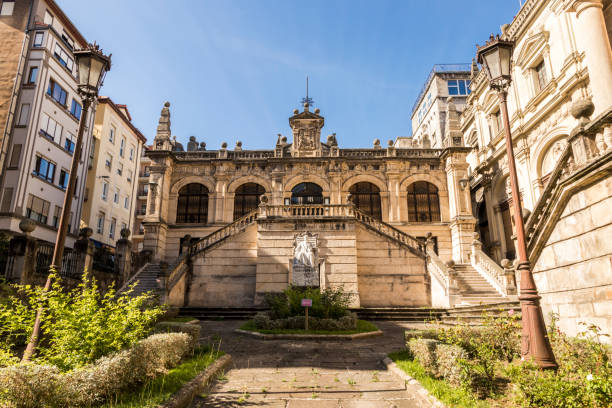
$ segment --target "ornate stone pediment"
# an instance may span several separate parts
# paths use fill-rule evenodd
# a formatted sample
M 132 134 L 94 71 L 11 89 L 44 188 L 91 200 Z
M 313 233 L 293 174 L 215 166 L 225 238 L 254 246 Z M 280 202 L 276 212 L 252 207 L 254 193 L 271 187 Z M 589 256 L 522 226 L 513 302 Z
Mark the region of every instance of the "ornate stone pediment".
M 538 33 L 532 35 L 526 39 L 517 55 L 515 62 L 517 66 L 521 67 L 523 69 L 529 68 L 534 61 L 539 57 L 542 52 L 546 49 L 550 32 L 542 30 Z

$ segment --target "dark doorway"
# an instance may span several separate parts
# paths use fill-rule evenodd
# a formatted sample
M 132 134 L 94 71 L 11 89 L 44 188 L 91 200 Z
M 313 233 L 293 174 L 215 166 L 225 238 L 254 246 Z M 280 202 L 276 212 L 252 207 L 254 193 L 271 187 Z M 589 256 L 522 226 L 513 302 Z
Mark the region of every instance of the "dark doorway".
M 301 183 L 292 188 L 291 204 L 305 205 L 312 204 L 323 204 L 322 188 L 316 184 L 312 183 Z
M 351 199 L 357 208 L 368 215 L 380 220 L 382 219 L 381 201 L 379 188 L 374 184 L 367 182 L 360 182 L 351 186 L 349 190 L 351 195 Z
M 261 195 L 265 193 L 264 187 L 256 183 L 247 183 L 240 186 L 235 193 L 233 219 L 235 220 L 255 209 L 259 206 Z

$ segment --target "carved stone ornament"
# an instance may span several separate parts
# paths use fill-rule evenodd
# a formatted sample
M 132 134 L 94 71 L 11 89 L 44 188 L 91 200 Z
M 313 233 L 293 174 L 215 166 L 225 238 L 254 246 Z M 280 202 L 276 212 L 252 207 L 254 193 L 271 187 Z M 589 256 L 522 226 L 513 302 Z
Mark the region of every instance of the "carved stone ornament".
M 294 252 L 292 264 L 292 284 L 296 286 L 320 286 L 318 254 L 318 237 L 310 232 L 305 232 L 296 235 L 294 245 Z

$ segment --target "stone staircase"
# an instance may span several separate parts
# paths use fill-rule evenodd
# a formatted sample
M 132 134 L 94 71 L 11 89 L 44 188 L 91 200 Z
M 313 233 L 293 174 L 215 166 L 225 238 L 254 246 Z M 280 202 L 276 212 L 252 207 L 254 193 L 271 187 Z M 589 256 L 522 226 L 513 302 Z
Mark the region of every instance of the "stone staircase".
M 225 308 L 203 307 L 181 307 L 179 310 L 179 315 L 193 317 L 199 320 L 247 320 L 252 318 L 256 313 L 268 310 L 264 308 Z
M 155 295 L 159 297 L 163 294 L 158 281 L 161 275 L 161 266 L 157 263 L 147 263 L 128 280 L 118 291 L 118 293 L 126 292 L 132 284 L 137 283 L 132 293 L 131 291 L 131 296 L 138 296 L 146 292 L 152 291 Z
M 440 308 L 398 307 L 394 307 L 390 308 L 364 308 L 352 309 L 352 311 L 356 313 L 359 319 L 368 320 L 375 320 L 396 321 L 422 323 L 433 320 L 441 319 L 446 314 L 446 309 Z
M 461 295 L 461 303 L 456 306 L 467 305 L 491 304 L 507 302 L 509 300 L 501 294 L 478 272 L 470 265 L 465 264 L 457 264 L 453 266 L 457 274 L 457 283 L 459 287 Z

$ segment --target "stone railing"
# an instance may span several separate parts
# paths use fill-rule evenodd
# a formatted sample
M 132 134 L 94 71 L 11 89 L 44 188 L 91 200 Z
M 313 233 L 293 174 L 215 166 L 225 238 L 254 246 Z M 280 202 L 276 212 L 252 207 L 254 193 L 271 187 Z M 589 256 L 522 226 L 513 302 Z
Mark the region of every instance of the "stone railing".
M 527 221 L 525 228 L 528 252 L 532 263 L 536 261 L 540 251 L 545 243 L 541 238 L 546 236 L 554 226 L 560 216 L 567 200 L 570 196 L 567 190 L 568 185 L 575 182 L 578 178 L 588 179 L 593 182 L 606 175 L 605 165 L 610 162 L 612 154 L 612 108 L 603 113 L 595 120 L 589 121 L 589 117 L 593 110 L 593 105 L 588 101 L 577 101 L 572 106 L 572 113 L 576 119 L 580 120 L 579 125 L 572 131 L 568 140 L 568 144 L 558 161 L 542 194 Z
M 358 221 L 379 233 L 393 240 L 399 244 L 407 248 L 416 255 L 425 258 L 425 248 L 423 242 L 412 236 L 382 221 L 368 215 L 362 212 L 353 206 L 351 205 L 354 216 Z
M 538 231 L 541 229 L 541 225 L 546 222 L 549 208 L 552 202 L 555 190 L 560 186 L 562 177 L 570 159 L 572 156 L 572 147 L 569 143 L 560 157 L 551 174 L 549 180 L 536 205 L 529 217 L 525 226 L 525 231 L 528 248 L 530 250 L 529 245 Z
M 190 267 L 189 257 L 184 256 L 179 259 L 177 264 L 170 268 L 167 269 L 171 270 L 165 280 L 165 290 L 167 296 L 174 287 L 187 272 L 189 271 Z
M 461 296 L 456 277 L 456 272 L 454 268 L 454 262 L 450 260 L 447 264 L 441 260 L 434 250 L 434 242 L 429 238 L 426 245 L 427 263 L 427 270 L 430 276 L 436 282 L 432 282 L 432 305 L 438 307 L 453 307 L 461 302 Z M 427 235 L 431 238 L 431 233 Z M 443 291 L 436 290 L 436 288 L 440 289 Z
M 228 237 L 242 231 L 248 226 L 254 223 L 258 217 L 258 209 L 255 209 L 240 218 L 212 233 L 193 243 L 187 250 L 187 256 L 193 256 L 205 250 Z
M 351 217 L 355 216 L 352 206 L 348 205 L 315 204 L 311 205 L 270 205 L 262 204 L 259 208 L 259 212 L 258 217 L 262 219 L 271 218 L 319 218 L 330 217 L 332 218 Z
M 227 157 L 230 159 L 263 159 L 272 158 L 275 156 L 275 152 L 272 150 L 241 150 L 243 151 L 237 150 L 239 151 L 228 151 Z
M 337 151 L 337 156 L 350 159 L 387 158 L 397 157 L 406 158 L 439 158 L 444 149 L 423 148 L 419 147 L 407 148 L 397 148 L 393 146 L 388 147 L 353 149 L 336 149 L 322 152 L 322 157 L 335 157 L 334 151 Z M 171 152 L 174 158 L 178 161 L 205 160 L 223 159 L 234 160 L 263 160 L 270 159 L 275 157 L 275 150 L 232 150 L 223 149 L 219 150 L 189 151 L 175 151 Z M 286 157 L 291 157 L 290 152 L 286 152 Z
M 340 149 L 340 157 L 362 158 L 381 157 L 386 157 L 387 153 L 386 149 L 379 148 L 381 149 Z
M 496 289 L 501 295 L 506 296 L 514 295 L 517 293 L 515 280 L 514 271 L 511 267 L 510 261 L 506 260 L 502 261 L 505 265 L 504 269 L 482 251 L 482 244 L 479 239 L 479 234 L 475 232 L 470 259 L 472 267 Z

